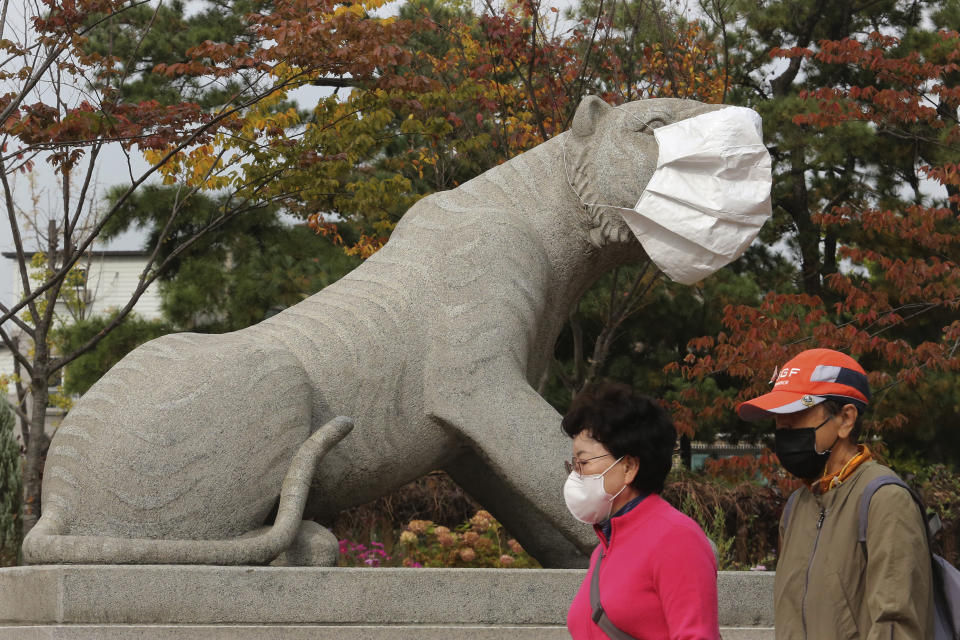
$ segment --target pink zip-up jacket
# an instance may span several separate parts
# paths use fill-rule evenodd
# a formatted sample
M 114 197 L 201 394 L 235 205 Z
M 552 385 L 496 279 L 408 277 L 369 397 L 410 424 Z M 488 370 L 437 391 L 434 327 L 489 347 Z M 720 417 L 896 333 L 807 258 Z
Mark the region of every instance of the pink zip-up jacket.
M 719 640 L 716 558 L 705 535 L 697 523 L 671 506 L 656 494 L 652 494 L 626 513 L 612 519 L 610 539 L 606 540 L 597 527 L 600 543 L 593 552 L 589 570 L 568 612 L 567 625 L 573 640 L 606 640 L 607 636 L 592 620 L 590 597 L 591 578 L 600 553 L 604 553 L 599 583 L 602 605 L 608 617 L 618 628 L 639 640 Z

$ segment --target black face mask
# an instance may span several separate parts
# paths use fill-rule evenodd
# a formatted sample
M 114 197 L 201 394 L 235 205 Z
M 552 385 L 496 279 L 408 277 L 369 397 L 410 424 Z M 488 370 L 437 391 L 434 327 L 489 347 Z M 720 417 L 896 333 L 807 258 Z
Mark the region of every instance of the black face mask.
M 814 428 L 794 429 L 775 429 L 775 452 L 782 466 L 791 474 L 805 480 L 816 478 L 822 475 L 830 454 L 830 447 L 821 453 L 816 450 L 816 431 L 827 423 L 833 416 L 828 416 L 821 424 Z

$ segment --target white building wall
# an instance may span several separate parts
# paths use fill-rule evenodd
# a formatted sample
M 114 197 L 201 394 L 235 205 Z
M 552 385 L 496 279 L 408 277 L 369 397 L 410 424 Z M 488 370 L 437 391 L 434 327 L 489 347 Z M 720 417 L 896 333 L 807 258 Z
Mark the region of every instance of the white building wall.
M 78 266 L 87 270 L 87 281 L 86 294 L 88 301 L 86 317 L 106 314 L 127 304 L 138 285 L 140 275 L 147 261 L 147 255 L 141 252 L 121 251 L 111 252 L 95 252 L 90 258 L 79 262 Z M 143 293 L 132 310 L 142 317 L 149 319 L 161 318 L 161 307 L 157 283 L 153 282 Z M 22 298 L 23 290 L 16 258 L 4 252 L 1 271 L 13 277 L 14 303 Z M 11 376 L 14 372 L 14 357 L 0 340 L 0 375 Z M 46 427 L 48 433 L 53 433 L 63 416 L 61 409 L 48 408 Z M 65 308 L 57 310 L 61 320 L 67 322 L 73 320 Z M 20 331 L 11 321 L 3 327 L 13 336 Z M 13 403 L 16 399 L 14 387 L 10 384 L 6 398 Z
M 89 315 L 105 314 L 114 309 L 122 308 L 129 300 L 138 285 L 140 275 L 146 262 L 146 256 L 125 256 L 113 257 L 106 255 L 93 257 L 88 267 L 87 289 L 92 300 L 88 310 Z M 160 299 L 156 280 L 141 295 L 133 311 L 146 319 L 158 319 L 161 315 Z
M 14 360 L 12 355 L 7 347 L 0 342 L 0 376 L 11 376 L 14 372 Z
M 78 264 L 87 270 L 87 292 L 89 303 L 86 312 L 88 317 L 108 313 L 112 310 L 122 308 L 129 300 L 136 288 L 147 257 L 144 252 L 97 252 L 87 261 Z M 157 283 L 153 282 L 143 293 L 134 307 L 134 312 L 147 319 L 161 318 L 161 307 Z M 4 254 L 4 270 L 13 277 L 14 303 L 23 297 L 19 271 L 15 257 Z M 0 375 L 12 375 L 14 371 L 14 360 L 10 351 L 0 341 Z M 19 333 L 18 328 L 10 321 L 5 327 L 9 334 Z M 60 317 L 69 322 L 70 315 L 64 309 Z
M 87 270 L 87 293 L 90 302 L 85 313 L 89 316 L 105 314 L 125 306 L 138 285 L 140 275 L 146 263 L 147 254 L 139 252 L 97 252 L 88 260 L 81 260 L 77 265 Z M 155 280 L 143 293 L 134 307 L 134 312 L 147 319 L 156 319 L 162 316 L 157 284 Z M 14 257 L 6 259 L 14 280 L 14 301 L 21 299 L 23 290 L 18 269 Z

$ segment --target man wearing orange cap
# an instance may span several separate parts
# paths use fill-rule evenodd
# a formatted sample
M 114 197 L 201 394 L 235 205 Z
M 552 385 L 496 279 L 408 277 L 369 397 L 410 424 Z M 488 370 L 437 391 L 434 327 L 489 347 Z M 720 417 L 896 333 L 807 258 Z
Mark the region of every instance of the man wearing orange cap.
M 871 479 L 894 473 L 874 460 L 867 446 L 858 443 L 862 414 L 871 398 L 866 373 L 852 357 L 830 349 L 812 349 L 798 354 L 774 374 L 773 391 L 737 406 L 739 416 L 750 421 L 771 418 L 776 422 L 775 450 L 783 468 L 806 482 L 789 499 L 780 523 L 780 547 L 775 580 L 775 626 L 777 640 L 927 639 L 933 636 L 933 601 L 930 558 L 924 520 L 910 494 L 900 486 L 885 485 L 870 499 L 865 546 L 859 542 L 858 531 L 860 498 Z

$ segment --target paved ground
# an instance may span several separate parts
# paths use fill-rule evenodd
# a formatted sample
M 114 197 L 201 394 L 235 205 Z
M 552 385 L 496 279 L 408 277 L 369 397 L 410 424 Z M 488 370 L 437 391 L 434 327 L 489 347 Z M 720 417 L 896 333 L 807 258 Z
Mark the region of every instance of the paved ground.
M 515 640 L 569 640 L 570 636 L 564 627 L 548 626 L 512 626 L 491 627 L 469 626 L 412 626 L 398 627 L 299 625 L 273 626 L 245 625 L 177 625 L 50 625 L 46 626 L 0 626 L 0 640 L 184 640 L 191 639 L 214 640 L 258 640 L 265 639 L 290 640 Z M 736 628 L 726 627 L 721 629 L 722 640 L 774 640 L 773 628 Z

